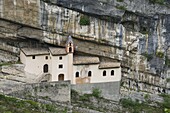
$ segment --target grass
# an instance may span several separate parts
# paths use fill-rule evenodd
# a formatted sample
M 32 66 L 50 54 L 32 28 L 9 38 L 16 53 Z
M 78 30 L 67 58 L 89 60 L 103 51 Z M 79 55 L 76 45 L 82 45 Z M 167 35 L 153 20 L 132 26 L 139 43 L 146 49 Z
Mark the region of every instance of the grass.
M 139 101 L 135 100 L 137 101 L 134 101 L 130 99 L 121 99 L 120 103 L 122 104 L 122 107 L 126 109 L 126 111 L 130 112 L 131 113 L 143 113 L 141 112 L 148 113 L 153 113 L 154 110 L 154 113 L 163 113 L 163 109 L 159 109 L 161 108 L 157 106 L 156 108 L 156 106 L 152 106 L 148 105 L 148 103 L 143 102 L 139 103 Z
M 121 99 L 120 103 L 121 103 L 123 108 L 127 108 L 125 109 L 131 113 L 143 113 L 141 112 L 148 113 L 153 113 L 154 110 L 154 113 L 170 113 L 170 95 L 166 94 L 160 94 L 159 96 L 163 97 L 164 101 L 161 103 L 157 103 L 157 106 L 152 106 L 147 103 L 150 103 L 149 99 L 150 97 L 147 93 L 144 98 L 145 98 L 146 102 L 143 102 L 139 103 L 139 101 L 134 101 L 131 99 Z
M 3 113 L 47 113 L 45 112 L 52 113 L 57 113 L 62 112 L 60 113 L 65 113 L 66 110 L 64 109 L 63 111 L 59 111 L 55 105 L 49 104 L 43 104 L 30 100 L 22 100 L 12 97 L 10 97 L 0 94 L 0 112 Z
M 21 64 L 21 62 L 17 61 L 19 62 L 6 62 L 0 63 L 0 66 L 5 66 L 15 64 Z
M 120 109 L 120 113 L 126 113 L 124 112 L 133 113 L 170 113 L 170 95 L 166 95 L 164 94 L 160 95 L 164 98 L 164 102 L 160 103 L 155 102 L 155 103 L 151 101 L 149 93 L 144 95 L 145 101 L 146 102 L 144 102 L 138 100 L 134 101 L 131 99 L 130 98 L 126 99 L 122 99 L 120 100 L 120 104 L 122 107 L 122 109 Z M 77 105 L 78 106 L 83 108 L 87 108 L 103 112 L 107 112 L 110 111 L 110 110 L 102 106 L 96 107 L 93 103 L 94 96 L 97 94 L 97 98 L 95 98 L 97 102 L 95 103 L 106 102 L 106 100 L 104 101 L 104 98 L 100 97 L 98 99 L 98 95 L 100 95 L 100 91 L 101 90 L 95 89 L 94 88 L 93 93 L 89 94 L 80 95 L 74 90 L 71 91 L 72 99 L 72 103 Z
M 161 103 L 161 106 L 165 109 L 170 109 L 170 95 L 166 94 L 160 94 L 161 97 L 163 97 L 164 101 L 165 102 Z
M 0 63 L 0 67 L 1 66 L 11 65 L 13 63 L 6 62 L 4 63 Z

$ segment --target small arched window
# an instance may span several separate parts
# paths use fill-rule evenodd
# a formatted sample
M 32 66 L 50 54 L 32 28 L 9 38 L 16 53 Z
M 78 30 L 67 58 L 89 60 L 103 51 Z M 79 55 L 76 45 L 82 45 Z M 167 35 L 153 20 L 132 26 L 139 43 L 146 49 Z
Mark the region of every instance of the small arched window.
M 48 65 L 46 63 L 43 67 L 43 71 L 44 73 L 48 73 Z
M 75 76 L 76 74 L 76 77 L 79 77 L 79 72 L 76 72 Z
M 32 59 L 35 59 L 35 56 L 32 56 Z
M 103 74 L 103 76 L 106 76 L 106 71 L 104 69 Z
M 69 46 L 72 46 L 71 42 L 70 44 L 69 42 Z
M 92 72 L 90 70 L 88 73 L 88 77 L 91 77 L 92 76 Z
M 111 76 L 114 76 L 114 70 L 111 70 Z
M 60 55 L 59 60 L 62 60 L 62 56 L 61 57 Z
M 69 47 L 69 52 L 72 52 L 72 47 Z

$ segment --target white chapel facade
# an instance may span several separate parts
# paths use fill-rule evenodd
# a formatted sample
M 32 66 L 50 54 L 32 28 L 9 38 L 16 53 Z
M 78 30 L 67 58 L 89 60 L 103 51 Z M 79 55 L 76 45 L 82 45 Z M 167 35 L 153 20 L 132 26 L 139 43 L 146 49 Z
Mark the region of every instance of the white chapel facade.
M 33 74 L 40 78 L 46 75 L 50 75 L 50 79 L 47 81 L 55 81 L 70 80 L 72 84 L 94 83 L 110 82 L 119 81 L 121 80 L 121 67 L 119 62 L 101 62 L 98 57 L 88 56 L 82 56 L 74 55 L 74 44 L 71 36 L 69 36 L 66 43 L 65 48 L 52 47 L 46 48 L 21 48 L 20 57 L 21 62 L 25 65 L 24 71 L 28 73 Z

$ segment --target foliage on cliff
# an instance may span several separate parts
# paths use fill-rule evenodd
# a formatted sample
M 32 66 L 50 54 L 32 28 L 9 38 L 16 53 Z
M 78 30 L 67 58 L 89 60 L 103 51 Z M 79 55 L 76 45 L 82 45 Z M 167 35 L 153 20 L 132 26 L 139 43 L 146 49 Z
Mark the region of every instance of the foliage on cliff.
M 165 0 L 148 0 L 152 3 L 164 4 Z
M 132 113 L 144 113 L 142 112 L 148 113 L 152 113 L 154 110 L 154 113 L 170 113 L 170 95 L 169 95 L 168 95 L 163 94 L 159 96 L 162 96 L 164 99 L 165 100 L 161 103 L 154 103 L 154 104 L 150 101 L 149 97 L 150 98 L 147 94 L 145 98 L 146 100 L 146 102 L 140 102 L 136 100 L 137 101 L 133 101 L 132 99 L 123 99 L 119 102 L 121 103 L 123 108 L 125 108 L 125 111 L 128 111 Z
M 80 25 L 90 25 L 90 21 L 89 17 L 85 15 L 81 15 L 80 20 Z
M 59 112 L 62 113 L 66 113 L 66 111 L 62 111 L 58 110 L 56 106 L 51 104 L 42 104 L 34 101 L 28 100 L 22 100 L 12 97 L 10 97 L 3 95 L 0 94 L 0 112 L 3 113 L 48 113 L 46 112 L 51 113 Z

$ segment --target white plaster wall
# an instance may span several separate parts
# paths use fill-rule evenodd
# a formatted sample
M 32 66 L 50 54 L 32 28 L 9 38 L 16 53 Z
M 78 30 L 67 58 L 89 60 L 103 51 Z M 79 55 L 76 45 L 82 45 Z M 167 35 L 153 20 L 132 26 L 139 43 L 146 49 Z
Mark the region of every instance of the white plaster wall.
M 3 17 L 3 0 L 0 0 L 0 17 Z
M 120 81 L 121 79 L 121 68 L 107 69 L 98 69 L 99 64 L 98 66 L 98 64 L 93 64 L 95 65 L 74 65 L 73 68 L 73 84 L 76 84 L 76 80 L 75 82 L 76 77 L 75 76 L 76 72 L 79 72 L 80 74 L 79 78 L 80 77 L 83 78 L 88 77 L 88 72 L 90 71 L 92 72 L 92 76 L 90 77 L 91 79 L 90 78 L 90 83 L 96 83 L 107 82 Z M 111 70 L 114 70 L 114 76 L 111 76 Z M 106 70 L 106 76 L 103 76 L 103 71 Z
M 22 63 L 26 64 L 25 67 L 25 71 L 29 73 L 34 74 L 39 76 L 43 74 L 43 66 L 46 64 L 48 64 L 49 68 L 49 72 L 52 76 L 52 81 L 58 81 L 58 78 L 59 74 L 64 74 L 64 80 L 71 80 L 72 85 L 73 84 L 76 84 L 76 80 L 75 73 L 78 72 L 80 73 L 80 78 L 83 78 L 88 77 L 88 72 L 90 71 L 92 72 L 92 76 L 88 78 L 90 78 L 90 83 L 94 83 L 109 82 L 120 81 L 121 79 L 121 68 L 105 69 L 98 69 L 99 64 L 87 65 L 73 65 L 73 54 L 64 55 L 58 56 L 53 56 L 47 55 L 35 56 L 35 59 L 32 59 L 32 56 L 27 56 L 27 57 L 21 52 L 20 56 L 21 60 Z M 114 70 L 114 76 L 111 76 L 111 70 Z M 106 76 L 103 76 L 103 71 L 106 70 Z M 60 63 L 61 64 L 63 65 L 63 68 L 59 68 Z M 45 57 L 48 56 L 48 58 L 46 61 Z M 59 57 L 62 57 L 62 60 L 59 59 Z
M 97 77 L 94 78 L 94 82 L 98 83 L 96 82 L 100 81 L 98 82 L 107 82 L 120 81 L 121 79 L 121 68 L 114 68 L 110 69 L 101 69 L 99 71 L 100 78 L 98 80 Z M 111 76 L 111 71 L 114 70 L 114 76 Z M 106 72 L 106 76 L 103 76 L 103 71 L 105 70 Z
M 20 61 L 24 64 L 26 64 L 26 56 L 25 55 L 21 50 L 20 55 Z
M 73 53 L 68 53 L 67 57 L 68 55 L 68 64 L 67 65 L 68 69 L 67 73 L 68 71 L 67 76 L 68 74 L 68 79 L 69 81 L 70 79 L 72 84 L 74 80 L 73 75 Z
M 46 64 L 48 64 L 48 70 L 49 74 L 51 71 L 51 67 L 50 56 L 48 55 L 42 55 L 40 56 L 35 56 L 35 59 L 32 59 L 32 56 L 27 56 L 26 59 L 25 71 L 29 73 L 34 74 L 40 76 L 43 74 L 43 66 Z M 48 58 L 46 61 L 45 57 L 48 56 Z
M 79 72 L 79 77 L 82 78 L 88 77 L 88 72 L 91 71 L 92 71 L 92 74 L 91 81 L 89 82 L 93 83 L 91 82 L 95 74 L 96 76 L 97 74 L 98 65 L 73 65 L 73 84 L 76 84 L 76 72 Z
M 59 60 L 59 57 L 61 56 L 51 56 L 52 66 L 51 64 L 52 68 L 52 73 L 51 71 L 52 77 L 52 81 L 58 81 L 58 78 L 59 74 L 64 74 L 64 80 L 69 80 L 68 73 L 68 57 L 69 59 L 68 55 L 61 55 L 62 59 L 63 60 Z M 59 68 L 60 63 L 61 64 L 63 65 L 63 68 Z

